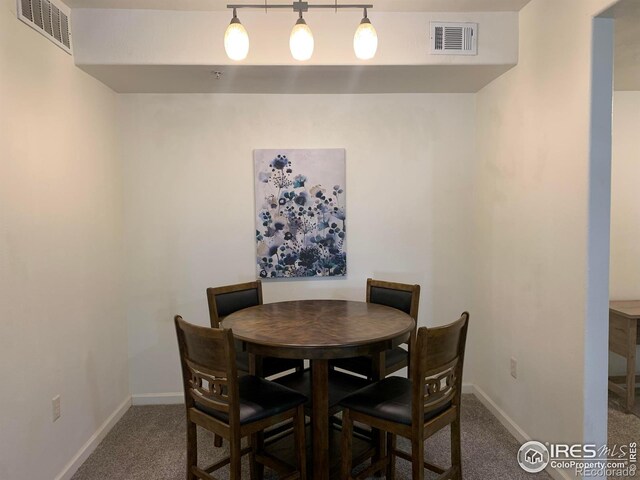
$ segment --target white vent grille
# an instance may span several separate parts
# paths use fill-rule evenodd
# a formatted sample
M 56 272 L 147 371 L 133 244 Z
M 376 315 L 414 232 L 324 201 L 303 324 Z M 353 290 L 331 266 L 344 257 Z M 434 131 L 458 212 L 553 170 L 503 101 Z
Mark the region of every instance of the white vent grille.
M 18 18 L 25 23 L 43 35 L 68 53 L 72 53 L 71 48 L 69 12 L 53 2 L 49 0 L 17 0 Z
M 477 37 L 478 23 L 458 23 L 432 22 L 430 25 L 430 41 L 432 54 L 461 55 L 477 55 Z

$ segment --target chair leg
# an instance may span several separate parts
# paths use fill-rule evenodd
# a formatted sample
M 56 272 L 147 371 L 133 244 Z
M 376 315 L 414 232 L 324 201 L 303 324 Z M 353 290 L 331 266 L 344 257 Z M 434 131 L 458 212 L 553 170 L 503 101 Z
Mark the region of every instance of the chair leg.
M 255 441 L 256 433 L 250 435 L 249 442 L 250 442 L 251 450 L 249 454 L 250 480 L 256 480 L 256 464 L 257 466 L 256 457 L 256 439 Z
M 223 440 L 222 437 L 216 434 L 214 434 L 214 445 L 217 449 L 218 448 L 222 447 Z
M 264 433 L 261 431 L 251 435 L 250 441 L 251 443 L 250 466 L 250 470 L 251 480 L 263 480 L 264 476 L 264 465 L 256 461 L 255 457 L 257 453 L 261 452 L 264 448 Z
M 229 467 L 230 471 L 230 480 L 241 480 L 241 437 L 237 434 L 232 434 L 230 441 L 230 463 Z
M 296 455 L 297 465 L 300 475 L 300 480 L 306 480 L 306 445 L 305 422 L 304 406 L 300 405 L 297 410 L 294 420 L 295 423 L 294 428 L 294 441 L 296 445 Z
M 372 428 L 372 437 L 375 448 L 375 453 L 372 459 L 372 463 L 375 463 L 385 458 L 386 453 L 385 432 L 381 430 L 375 429 Z M 372 473 L 374 478 L 381 478 L 383 474 L 384 470 L 382 469 Z
M 412 447 L 411 445 L 412 463 L 412 480 L 424 480 L 424 444 L 422 440 L 421 436 L 416 435 L 411 439 Z
M 455 480 L 462 480 L 462 470 L 461 447 L 461 429 L 460 422 L 459 418 L 450 424 L 451 450 L 451 461 L 455 471 Z
M 188 420 L 187 421 L 187 454 L 186 467 L 187 465 L 186 478 L 188 480 L 197 480 L 196 475 L 192 471 L 192 467 L 197 466 L 197 429 L 196 424 Z
M 396 437 L 393 433 L 387 432 L 387 453 L 389 461 L 388 460 L 386 475 L 387 480 L 395 480 L 395 457 L 396 441 Z
M 350 417 L 349 409 L 344 409 L 342 417 L 342 427 L 341 450 L 342 457 L 341 462 L 341 473 L 340 478 L 343 480 L 351 480 L 352 456 L 352 433 L 353 423 Z

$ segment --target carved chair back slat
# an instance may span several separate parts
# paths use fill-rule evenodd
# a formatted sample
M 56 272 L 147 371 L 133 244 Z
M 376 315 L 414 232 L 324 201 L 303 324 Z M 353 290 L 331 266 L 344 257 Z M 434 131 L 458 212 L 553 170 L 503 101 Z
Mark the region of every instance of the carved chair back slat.
M 449 403 L 459 406 L 462 383 L 462 371 L 468 323 L 468 315 L 465 311 L 457 321 L 449 325 L 429 329 L 425 327 L 418 329 L 413 358 L 413 367 L 412 376 L 414 405 L 418 408 L 413 413 L 423 415 L 425 411 L 436 409 Z
M 235 361 L 235 350 L 232 331 L 228 330 L 194 326 L 187 323 L 181 317 L 176 316 L 175 321 L 186 396 L 187 408 L 197 402 L 206 407 L 225 413 L 230 413 L 230 405 L 235 405 L 238 393 L 237 388 L 237 373 Z
M 457 372 L 458 358 L 446 365 L 424 374 L 424 390 L 423 401 L 425 410 L 435 409 L 453 400 L 457 392 Z
M 187 366 L 191 375 L 188 383 L 190 396 L 197 402 L 202 404 L 207 407 L 227 413 L 229 410 L 229 394 L 227 373 L 218 369 L 210 369 L 186 359 Z

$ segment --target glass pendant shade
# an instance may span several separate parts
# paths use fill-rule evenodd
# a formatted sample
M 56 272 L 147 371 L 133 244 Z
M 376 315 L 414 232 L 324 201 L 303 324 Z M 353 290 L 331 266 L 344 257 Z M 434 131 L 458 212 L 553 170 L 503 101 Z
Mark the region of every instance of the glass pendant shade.
M 311 30 L 306 23 L 303 18 L 299 18 L 291 32 L 289 46 L 290 44 L 290 50 L 293 58 L 299 61 L 305 61 L 310 59 L 314 50 L 314 39 Z
M 244 60 L 247 57 L 249 49 L 249 37 L 246 30 L 235 14 L 225 33 L 224 38 L 224 42 L 225 50 L 229 58 L 236 61 Z
M 367 17 L 365 16 L 362 20 L 355 33 L 354 38 L 354 50 L 357 57 L 362 60 L 370 60 L 375 56 L 378 45 L 378 41 L 377 32 Z

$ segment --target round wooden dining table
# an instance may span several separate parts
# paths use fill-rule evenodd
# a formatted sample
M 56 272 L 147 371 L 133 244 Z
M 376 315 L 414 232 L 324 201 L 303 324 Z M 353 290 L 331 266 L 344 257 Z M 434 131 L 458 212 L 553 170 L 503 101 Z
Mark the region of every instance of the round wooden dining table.
M 222 323 L 223 328 L 232 329 L 235 338 L 242 342 L 249 354 L 282 358 L 309 359 L 311 366 L 312 396 L 311 400 L 313 479 L 328 480 L 330 471 L 329 450 L 329 360 L 366 355 L 374 355 L 374 377 L 381 375 L 385 351 L 406 342 L 415 326 L 415 321 L 406 313 L 390 307 L 364 302 L 337 300 L 303 300 L 264 304 L 240 310 L 226 317 Z

